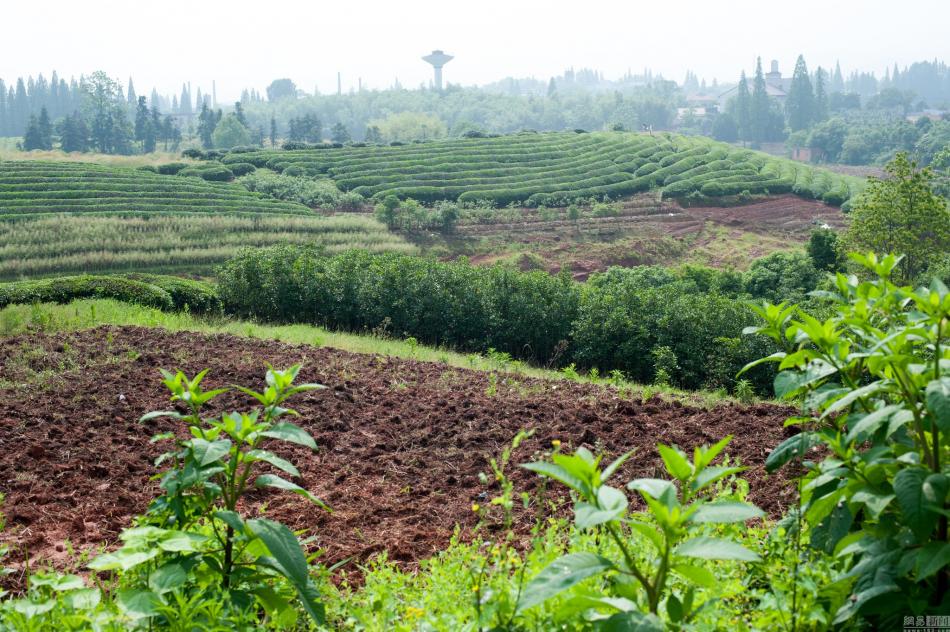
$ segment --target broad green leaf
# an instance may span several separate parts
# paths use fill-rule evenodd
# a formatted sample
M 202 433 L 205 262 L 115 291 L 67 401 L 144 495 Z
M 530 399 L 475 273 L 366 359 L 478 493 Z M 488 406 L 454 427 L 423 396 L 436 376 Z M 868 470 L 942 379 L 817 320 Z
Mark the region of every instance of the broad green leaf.
M 246 456 L 255 461 L 262 461 L 268 463 L 289 474 L 294 477 L 300 477 L 299 470 L 290 462 L 268 451 L 256 449 L 248 452 Z
M 296 537 L 285 525 L 265 519 L 251 519 L 246 522 L 249 529 L 264 543 L 272 558 L 266 562 L 287 578 L 294 586 L 306 611 L 317 624 L 322 624 L 325 618 L 324 607 L 318 600 L 319 596 L 309 580 L 309 569 L 305 555 Z
M 22 615 L 28 620 L 35 618 L 52 610 L 56 605 L 56 601 L 51 599 L 37 603 L 25 598 L 23 599 L 16 599 L 11 601 L 11 605 L 14 611 Z
M 265 437 L 273 438 L 301 445 L 316 450 L 317 446 L 310 434 L 292 423 L 286 422 L 281 422 L 272 426 L 267 430 L 261 433 Z
M 542 462 L 535 462 L 522 464 L 521 467 L 547 477 L 558 481 L 577 492 L 583 497 L 589 499 L 591 494 L 589 485 L 584 481 L 578 478 L 559 465 L 554 463 Z
M 889 384 L 887 380 L 879 380 L 850 391 L 850 392 L 839 399 L 826 408 L 821 417 L 823 419 L 837 412 L 842 411 L 861 398 L 871 395 L 887 388 Z
M 921 581 L 933 575 L 939 571 L 950 562 L 950 543 L 942 542 L 930 542 L 920 550 L 917 560 L 917 580 Z
M 812 547 L 830 554 L 834 552 L 839 542 L 849 533 L 854 517 L 847 503 L 837 502 L 832 511 L 818 523 L 812 526 L 810 543 Z
M 276 475 L 265 474 L 257 477 L 254 485 L 259 488 L 268 487 L 290 491 L 302 496 L 321 507 L 328 510 L 330 509 L 325 503 L 305 489 Z
M 654 614 L 635 611 L 629 611 L 615 614 L 605 620 L 597 621 L 594 629 L 598 632 L 664 632 L 666 629 L 662 621 Z
M 546 567 L 526 585 L 522 598 L 518 606 L 518 610 L 522 611 L 537 605 L 588 578 L 605 572 L 614 568 L 613 562 L 603 557 L 592 553 L 573 553 L 559 558 Z
M 702 490 L 722 479 L 737 473 L 744 471 L 749 468 L 742 467 L 708 466 L 699 472 L 694 480 L 690 484 L 692 491 L 697 492 Z
M 862 488 L 851 496 L 851 502 L 864 504 L 867 512 L 872 519 L 877 519 L 890 502 L 894 499 L 894 494 L 882 494 L 868 488 Z
M 628 520 L 624 522 L 633 530 L 647 538 L 654 546 L 657 551 L 662 551 L 663 547 L 663 535 L 656 528 L 651 525 L 634 520 Z
M 674 553 L 681 556 L 705 559 L 751 561 L 760 561 L 760 556 L 743 546 L 730 540 L 701 536 L 686 541 L 676 547 Z
M 639 491 L 648 495 L 655 499 L 660 499 L 666 494 L 671 493 L 675 494 L 675 488 L 672 482 L 662 479 L 640 478 L 642 479 L 636 479 L 628 483 L 627 487 L 632 491 Z
M 901 409 L 900 405 L 887 405 L 864 416 L 851 427 L 846 439 L 848 443 L 863 441 L 867 437 L 875 433 L 880 426 L 888 422 L 892 414 Z
M 119 570 L 126 571 L 150 560 L 158 556 L 161 552 L 156 546 L 145 550 L 134 550 L 126 548 L 122 548 L 110 553 L 105 553 L 96 557 L 87 564 L 88 568 L 98 571 L 113 570 Z
M 715 575 L 710 571 L 704 567 L 680 563 L 672 566 L 674 571 L 695 584 L 704 587 L 711 588 L 716 586 L 717 582 Z
M 941 432 L 946 432 L 950 431 L 950 377 L 941 377 L 940 379 L 931 381 L 926 388 L 926 399 L 927 407 Z
M 285 599 L 270 587 L 262 584 L 251 591 L 262 605 L 267 616 L 277 625 L 278 629 L 294 629 L 298 618 L 296 609 Z
M 151 590 L 160 595 L 170 591 L 184 584 L 187 577 L 186 571 L 182 565 L 174 562 L 165 565 L 152 572 L 148 577 L 148 585 Z
M 820 443 L 820 439 L 816 434 L 809 432 L 803 432 L 785 440 L 770 453 L 765 462 L 765 467 L 767 472 L 772 472 L 781 467 L 794 458 L 798 456 L 802 455 L 814 446 Z
M 95 588 L 83 588 L 83 589 L 71 591 L 62 597 L 67 606 L 76 610 L 90 610 L 94 608 L 101 602 L 102 596 L 100 590 Z
M 925 496 L 923 486 L 929 472 L 922 468 L 906 468 L 899 471 L 893 481 L 893 488 L 905 522 L 914 534 L 919 542 L 924 542 L 931 534 L 938 518 L 937 514 L 927 509 L 927 500 Z
M 764 512 L 759 508 L 747 503 L 730 501 L 720 501 L 701 505 L 691 517 L 690 521 L 698 523 L 724 523 L 743 522 L 764 516 Z
M 603 485 L 598 491 L 597 500 L 597 506 L 584 502 L 579 502 L 575 510 L 575 523 L 579 529 L 585 530 L 604 523 L 619 519 L 625 514 L 628 503 L 627 499 L 623 492 L 615 488 Z
M 30 585 L 34 587 L 45 586 L 56 592 L 61 592 L 85 588 L 85 585 L 81 577 L 74 575 L 62 575 L 54 574 L 46 576 L 37 574 L 30 578 Z
M 687 480 L 692 474 L 692 467 L 688 460 L 677 450 L 669 446 L 662 444 L 658 444 L 657 448 L 665 465 L 668 472 L 675 478 L 681 481 Z
M 181 419 L 182 415 L 175 411 L 152 411 L 139 418 L 139 423 L 147 422 L 157 418 L 168 417 L 175 419 Z
M 221 510 L 214 513 L 214 517 L 221 520 L 230 527 L 237 533 L 243 533 L 245 529 L 244 521 L 237 512 Z
M 194 458 L 200 467 L 206 466 L 216 462 L 229 454 L 232 445 L 231 441 L 226 439 L 209 442 L 203 439 L 191 439 L 191 447 Z
M 731 441 L 734 436 L 728 435 L 710 447 L 701 447 L 697 446 L 694 450 L 694 454 L 695 468 L 701 470 L 707 467 L 722 451 Z
M 161 601 L 158 595 L 153 592 L 147 590 L 131 589 L 119 590 L 116 601 L 119 607 L 124 614 L 134 619 L 138 619 L 151 617 L 157 614 L 157 608 L 161 605 Z
M 199 534 L 180 531 L 168 531 L 159 539 L 157 546 L 163 550 L 169 552 L 191 552 L 198 551 L 203 543 L 207 541 L 208 537 Z

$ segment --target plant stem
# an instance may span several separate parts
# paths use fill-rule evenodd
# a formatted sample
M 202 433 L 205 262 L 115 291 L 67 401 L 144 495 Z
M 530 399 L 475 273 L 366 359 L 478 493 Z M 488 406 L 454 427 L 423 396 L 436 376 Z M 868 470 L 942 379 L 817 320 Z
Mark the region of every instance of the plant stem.
M 616 525 L 607 522 L 606 526 L 608 531 L 620 549 L 631 572 L 642 585 L 647 594 L 648 600 L 651 604 L 651 612 L 656 613 L 655 607 L 652 605 L 654 600 L 653 595 L 653 589 L 647 577 L 641 573 L 618 532 Z
M 229 525 L 227 529 L 224 553 L 223 576 L 222 585 L 224 589 L 228 589 L 230 585 L 230 575 L 232 571 L 233 561 L 232 557 L 233 553 L 233 537 L 234 533 L 233 528 Z

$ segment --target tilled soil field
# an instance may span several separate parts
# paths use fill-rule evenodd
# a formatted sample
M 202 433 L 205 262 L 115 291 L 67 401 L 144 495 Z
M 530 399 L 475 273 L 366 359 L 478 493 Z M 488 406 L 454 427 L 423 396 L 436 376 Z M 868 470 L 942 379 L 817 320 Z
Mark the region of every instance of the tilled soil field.
M 34 567 L 43 562 L 68 566 L 68 550 L 108 546 L 157 493 L 152 461 L 164 448 L 149 441 L 153 433 L 182 429 L 170 420 L 139 424 L 141 414 L 171 407 L 157 368 L 180 368 L 190 375 L 210 367 L 205 388 L 235 384 L 260 387 L 267 361 L 280 368 L 303 362 L 300 380 L 325 384 L 329 388 L 297 396 L 298 423 L 317 439 L 318 452 L 282 445 L 272 447 L 299 466 L 302 484 L 333 507 L 331 515 L 290 493 L 255 492 L 247 511 L 266 505 L 267 515 L 315 535 L 328 563 L 351 557 L 360 561 L 385 550 L 393 560 L 410 565 L 444 547 L 458 524 L 465 531 L 475 525 L 472 503 L 496 492 L 479 483 L 478 472 L 487 471 L 487 457 L 497 456 L 520 428 L 537 431 L 514 455 L 513 463 L 525 462 L 549 449 L 551 440 L 560 439 L 566 448 L 584 445 L 612 456 L 637 447 L 639 453 L 620 471 L 619 481 L 660 474 L 662 465 L 653 446 L 660 441 L 688 449 L 732 433 L 735 437 L 727 452 L 747 466 L 752 500 L 774 515 L 792 498 L 793 489 L 781 476 L 766 476 L 761 466 L 767 454 L 784 436 L 782 422 L 792 411 L 771 405 L 722 405 L 709 411 L 655 398 L 645 402 L 620 398 L 615 390 L 596 386 L 463 370 L 448 366 L 269 341 L 131 327 L 106 327 L 69 334 L 20 336 L 0 340 L 0 484 L 8 525 L 0 537 L 12 549 L 6 561 L 21 564 L 28 553 Z M 217 399 L 215 411 L 250 409 L 250 399 L 238 392 Z M 538 476 L 512 467 L 518 491 L 537 489 Z M 526 530 L 534 515 L 521 515 L 519 528 Z

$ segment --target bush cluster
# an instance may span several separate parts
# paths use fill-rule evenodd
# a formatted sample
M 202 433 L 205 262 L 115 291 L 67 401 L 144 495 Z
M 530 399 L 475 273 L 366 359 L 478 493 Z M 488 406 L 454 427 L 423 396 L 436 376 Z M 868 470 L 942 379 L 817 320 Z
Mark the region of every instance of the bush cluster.
M 762 263 L 745 275 L 696 267 L 672 270 L 650 267 L 629 269 L 615 268 L 593 276 L 586 284 L 575 283 L 565 272 L 555 277 L 539 271 L 521 272 L 506 266 L 474 267 L 466 261 L 444 262 L 391 253 L 375 255 L 355 250 L 328 257 L 313 249 L 280 246 L 268 249 L 243 251 L 218 270 L 218 291 L 226 311 L 234 316 L 280 322 L 307 322 L 350 331 L 374 331 L 460 349 L 483 352 L 491 348 L 544 365 L 565 365 L 571 362 L 606 373 L 618 369 L 634 380 L 647 383 L 655 379 L 654 349 L 666 346 L 675 357 L 676 374 L 668 376 L 672 383 L 688 388 L 733 386 L 735 373 L 747 362 L 767 352 L 763 342 L 741 337 L 742 328 L 755 323 L 755 316 L 741 300 L 758 294 L 765 272 L 781 265 L 784 259 Z M 799 294 L 814 289 L 818 274 L 801 274 Z M 770 374 L 763 370 L 750 376 L 761 390 L 768 386 Z M 807 271 L 811 264 L 803 254 L 792 262 Z
M 26 304 L 47 302 L 60 303 L 68 303 L 76 299 L 91 298 L 109 298 L 169 311 L 174 308 L 175 302 L 169 292 L 152 283 L 122 277 L 82 275 L 78 276 L 0 284 L 0 308 L 13 303 Z

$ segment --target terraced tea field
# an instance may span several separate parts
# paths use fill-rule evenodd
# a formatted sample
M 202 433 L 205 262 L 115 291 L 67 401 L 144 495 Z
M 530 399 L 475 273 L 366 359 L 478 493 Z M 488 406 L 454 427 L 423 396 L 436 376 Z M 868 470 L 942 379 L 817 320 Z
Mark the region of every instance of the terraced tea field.
M 108 167 L 90 163 L 13 161 L 0 163 L 0 280 L 80 272 L 173 271 L 206 273 L 244 246 L 265 246 L 277 243 L 314 244 L 333 252 L 357 246 L 373 251 L 396 250 L 410 253 L 415 248 L 369 217 L 337 216 L 327 218 L 300 204 L 275 200 L 249 191 L 236 184 L 212 183 L 196 178 L 162 175 L 134 169 Z
M 297 150 L 265 150 L 232 154 L 222 159 L 225 164 L 247 163 L 293 174 L 328 174 L 341 189 L 354 191 L 367 197 L 396 196 L 430 202 L 447 199 L 468 202 L 486 200 L 499 205 L 516 204 L 557 206 L 576 199 L 606 196 L 616 198 L 651 189 L 662 189 L 667 197 L 684 197 L 691 194 L 712 198 L 741 194 L 790 193 L 836 205 L 844 204 L 862 185 L 862 180 L 702 138 L 666 134 L 650 135 L 616 132 L 587 133 L 559 132 L 555 133 L 528 133 L 490 138 L 469 138 L 394 146 L 319 147 Z

